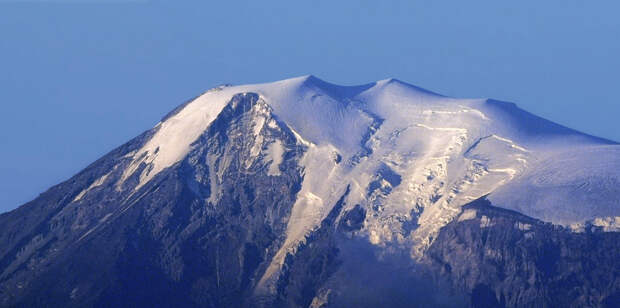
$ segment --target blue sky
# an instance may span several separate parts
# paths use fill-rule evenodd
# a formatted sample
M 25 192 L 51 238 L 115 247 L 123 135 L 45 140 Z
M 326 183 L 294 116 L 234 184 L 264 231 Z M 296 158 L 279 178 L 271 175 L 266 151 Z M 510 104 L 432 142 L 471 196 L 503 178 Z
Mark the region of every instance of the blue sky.
M 108 1 L 0 0 L 0 97 L 2 120 L 0 124 L 0 212 L 17 207 L 51 186 L 68 178 L 107 152 L 157 123 L 163 115 L 186 100 L 213 86 L 224 83 L 239 84 L 272 81 L 309 73 L 338 84 L 358 84 L 394 77 L 445 95 L 460 97 L 488 97 L 515 102 L 526 110 L 584 132 L 620 141 L 620 105 L 616 100 L 620 68 L 620 3 L 616 1 L 321 1 Z

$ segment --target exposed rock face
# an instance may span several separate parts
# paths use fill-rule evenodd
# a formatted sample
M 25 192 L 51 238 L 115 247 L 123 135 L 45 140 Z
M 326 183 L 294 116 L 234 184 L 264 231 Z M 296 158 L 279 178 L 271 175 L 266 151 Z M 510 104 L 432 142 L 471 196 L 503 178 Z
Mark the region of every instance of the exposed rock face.
M 152 181 L 138 190 L 125 193 L 117 191 L 115 187 L 94 188 L 77 201 L 70 201 L 81 192 L 73 187 L 89 187 L 87 183 L 114 168 L 107 165 L 122 162 L 124 154 L 138 147 L 144 138 L 139 138 L 109 155 L 69 181 L 53 188 L 34 201 L 18 210 L 1 216 L 2 246 L 11 248 L 2 252 L 1 298 L 3 306 L 100 306 L 105 307 L 136 306 L 167 306 L 230 307 L 247 305 L 257 276 L 265 270 L 265 260 L 270 260 L 281 244 L 292 204 L 300 187 L 302 171 L 296 163 L 305 149 L 296 144 L 292 133 L 271 116 L 267 107 L 256 95 L 246 94 L 235 97 L 205 133 L 196 142 L 200 144 L 183 161 L 161 173 Z M 285 148 L 279 167 L 279 175 L 267 175 L 271 163 L 250 153 L 256 147 L 266 147 L 277 140 Z M 262 142 L 246 137 L 254 132 L 256 121 L 273 122 L 260 128 Z M 75 229 L 92 230 L 78 237 Z M 113 171 L 110 180 L 121 175 Z M 41 213 L 40 218 L 29 213 Z M 131 179 L 124 185 L 132 185 Z
M 454 221 L 445 227 L 427 253 L 436 274 L 450 278 L 455 286 L 472 294 L 471 302 L 474 307 L 617 307 L 620 302 L 620 265 L 618 259 L 620 255 L 620 232 L 601 232 L 594 227 L 583 233 L 578 233 L 524 216 L 518 213 L 494 207 L 484 198 L 468 204 L 462 215 L 471 215 L 460 221 Z
M 0 307 L 620 307 L 620 233 L 616 231 L 614 218 L 591 215 L 604 223 L 583 224 L 580 232 L 510 211 L 480 196 L 519 175 L 536 155 L 507 138 L 488 133 L 494 129 L 485 114 L 472 107 L 487 103 L 458 101 L 469 106 L 456 105 L 393 80 L 357 87 L 337 87 L 308 77 L 280 96 L 302 101 L 299 106 L 272 101 L 280 84 L 264 86 L 272 92 L 265 94 L 219 88 L 183 106 L 172 112 L 157 126 L 105 156 L 69 180 L 54 187 L 14 211 L 0 215 Z M 593 183 L 605 182 L 605 193 L 616 193 L 614 171 L 587 184 L 588 200 L 592 200 Z M 532 183 L 556 187 L 561 181 L 547 173 L 531 173 Z M 616 145 L 588 147 L 613 157 Z M 449 120 L 456 116 L 462 128 L 432 122 L 436 119 Z M 406 114 L 396 114 L 401 107 L 415 114 L 416 123 L 407 123 Z M 442 107 L 436 110 L 426 110 L 426 100 L 438 100 Z M 387 105 L 394 97 L 411 100 L 396 106 Z M 517 183 L 502 193 L 500 200 L 525 183 Z M 614 214 L 613 202 L 606 202 L 602 213 Z M 582 174 L 569 180 L 571 187 L 579 184 Z M 296 114 L 296 108 L 315 114 Z M 488 125 L 478 133 L 477 123 Z

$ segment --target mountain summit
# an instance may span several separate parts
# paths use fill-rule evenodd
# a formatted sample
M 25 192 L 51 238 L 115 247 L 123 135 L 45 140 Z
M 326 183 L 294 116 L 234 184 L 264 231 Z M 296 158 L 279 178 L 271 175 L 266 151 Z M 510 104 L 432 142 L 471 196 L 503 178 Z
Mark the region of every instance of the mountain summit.
M 13 211 L 0 215 L 0 306 L 187 307 L 461 307 L 469 305 L 475 307 L 614 307 L 620 300 L 620 144 L 581 133 L 525 112 L 513 104 L 487 99 L 459 99 L 442 96 L 392 78 L 358 86 L 338 86 L 309 75 L 265 84 L 217 87 L 176 108 L 156 126 L 103 157 L 78 174 Z

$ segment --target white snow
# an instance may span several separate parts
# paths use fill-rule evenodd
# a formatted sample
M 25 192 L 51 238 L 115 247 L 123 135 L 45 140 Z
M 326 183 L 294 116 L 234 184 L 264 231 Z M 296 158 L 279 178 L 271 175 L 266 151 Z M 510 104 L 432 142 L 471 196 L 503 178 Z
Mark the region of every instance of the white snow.
M 267 160 L 271 162 L 269 165 L 268 175 L 276 176 L 281 174 L 279 167 L 283 159 L 283 155 L 285 151 L 283 144 L 280 140 L 276 140 L 274 143 L 270 144 L 267 150 Z
M 191 149 L 191 145 L 206 129 L 235 94 L 249 92 L 257 93 L 275 115 L 293 131 L 298 143 L 306 146 L 307 150 L 300 162 L 304 171 L 304 180 L 291 214 L 284 243 L 258 284 L 257 292 L 272 292 L 281 266 L 287 253 L 293 253 L 309 233 L 318 227 L 349 185 L 351 190 L 346 200 L 347 206 L 361 205 L 369 211 L 361 233 L 372 243 L 379 246 L 396 245 L 410 248 L 412 257 L 418 258 L 431 243 L 441 228 L 454 219 L 465 220 L 475 218 L 475 211 L 462 212 L 463 205 L 486 194 L 495 205 L 519 211 L 532 217 L 567 225 L 600 218 L 600 226 L 614 226 L 606 217 L 617 217 L 620 213 L 620 146 L 560 126 L 522 111 L 512 104 L 483 99 L 457 99 L 438 95 L 394 79 L 389 79 L 359 86 L 340 86 L 327 83 L 310 75 L 271 83 L 219 88 L 205 93 L 156 126 L 156 133 L 143 147 L 132 155 L 133 161 L 124 173 L 123 180 L 135 173 L 142 162 L 150 166 L 140 174 L 138 189 L 158 173 L 182 159 Z M 269 162 L 268 175 L 279 175 L 284 150 L 282 143 L 276 141 L 265 148 L 257 147 L 252 154 L 259 155 L 263 151 L 265 162 Z M 392 186 L 387 179 L 379 179 L 382 186 L 391 188 L 391 193 L 368 192 L 369 184 L 386 168 L 400 176 L 400 184 Z M 263 126 L 274 127 L 276 122 L 258 119 L 251 134 L 259 141 Z M 410 220 L 417 214 L 419 227 L 409 234 L 403 232 L 403 222 Z M 493 225 L 489 217 L 482 216 L 481 227 Z M 342 158 L 339 164 L 335 160 L 336 153 Z M 224 156 L 220 168 L 227 164 Z
M 515 228 L 516 228 L 522 231 L 529 231 L 531 229 L 532 225 L 530 224 L 518 222 L 516 223 L 515 224 Z
M 143 162 L 153 167 L 140 175 L 140 183 L 135 189 L 139 188 L 164 169 L 184 158 L 191 148 L 191 143 L 201 135 L 235 94 L 249 92 L 257 93 L 265 100 L 278 116 L 297 132 L 302 132 L 303 138 L 316 144 L 332 144 L 344 151 L 352 152 L 356 150 L 363 133 L 370 121 L 368 117 L 350 104 L 336 98 L 329 90 L 322 87 L 323 82 L 312 76 L 305 76 L 272 83 L 218 88 L 206 92 L 188 104 L 175 115 L 156 125 L 157 132 L 142 148 L 133 155 L 134 159 L 123 175 L 123 181 L 133 174 Z
M 589 220 L 585 222 L 579 223 L 574 223 L 568 226 L 573 232 L 580 233 L 585 232 L 586 225 L 591 225 L 597 227 L 599 227 L 602 231 L 607 232 L 620 232 L 620 216 L 610 216 L 608 217 L 597 217 L 592 220 Z
M 589 145 L 570 148 L 558 148 L 531 154 L 536 158 L 530 159 L 526 169 L 521 177 L 510 182 L 492 193 L 489 198 L 494 204 L 521 212 L 526 215 L 563 225 L 568 225 L 585 222 L 600 217 L 608 217 L 617 216 L 620 211 L 620 147 L 615 145 L 602 145 L 594 146 Z
M 608 232 L 620 232 L 620 216 L 617 216 L 613 217 L 598 217 L 593 220 L 592 223 L 595 226 L 603 228 L 603 231 Z
M 327 215 L 340 196 L 344 193 L 346 183 L 341 177 L 341 167 L 331 158 L 334 150 L 332 145 L 319 146 L 312 144 L 302 159 L 301 164 L 306 167 L 301 190 L 293 207 L 288 223 L 286 240 L 259 282 L 257 288 L 258 293 L 269 293 L 275 290 L 277 279 L 277 273 L 284 262 L 287 253 L 296 251 L 297 245 L 305 240 L 305 236 L 312 230 L 316 228 Z
M 94 188 L 100 186 L 105 182 L 108 177 L 112 172 L 109 172 L 101 177 L 95 181 L 86 189 L 82 191 L 74 198 L 73 202 L 76 202 L 82 199 L 86 193 L 93 189 Z
M 480 220 L 480 228 L 485 228 L 493 226 L 493 222 L 492 221 L 488 216 L 483 215 Z
M 472 209 L 468 209 L 464 211 L 461 214 L 458 219 L 459 222 L 464 221 L 470 220 L 476 218 L 476 210 Z

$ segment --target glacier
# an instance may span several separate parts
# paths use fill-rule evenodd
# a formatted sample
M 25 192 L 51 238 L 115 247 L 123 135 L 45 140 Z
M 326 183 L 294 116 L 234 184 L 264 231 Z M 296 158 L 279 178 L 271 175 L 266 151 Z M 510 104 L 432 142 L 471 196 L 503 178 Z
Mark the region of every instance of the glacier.
M 322 307 L 379 306 L 387 300 L 407 308 L 412 301 L 423 307 L 457 306 L 464 301 L 493 303 L 510 307 L 556 305 L 600 305 L 620 299 L 617 260 L 620 232 L 620 145 L 555 124 L 518 108 L 515 104 L 488 99 L 460 99 L 443 96 L 392 78 L 357 86 L 338 86 L 309 75 L 265 84 L 215 87 L 176 108 L 155 126 L 106 155 L 71 178 L 14 211 L 0 215 L 0 305 L 123 306 L 138 300 L 143 306 L 254 307 Z
M 463 205 L 484 196 L 509 209 L 556 224 L 577 225 L 598 219 L 614 220 L 620 213 L 620 146 L 615 142 L 587 135 L 540 118 L 518 108 L 515 104 L 486 99 L 460 99 L 442 96 L 395 79 L 389 79 L 358 86 L 341 86 L 329 83 L 310 75 L 264 84 L 218 87 L 208 91 L 181 107 L 157 125 L 154 134 L 144 146 L 131 154 L 132 162 L 124 172 L 123 180 L 131 177 L 142 163 L 148 167 L 140 170 L 140 183 L 132 189 L 137 190 L 160 172 L 184 158 L 192 150 L 192 143 L 202 134 L 236 93 L 257 93 L 277 119 L 294 131 L 298 143 L 309 147 L 301 161 L 304 171 L 304 179 L 289 221 L 286 240 L 258 285 L 266 291 L 274 286 L 270 280 L 282 265 L 287 254 L 294 251 L 310 232 L 316 229 L 346 189 L 351 188 L 346 201 L 349 206 L 362 205 L 370 213 L 364 225 L 363 232 L 371 243 L 379 246 L 394 245 L 410 249 L 412 258 L 420 257 L 442 227 L 461 215 Z M 269 170 L 272 175 L 278 174 L 278 165 L 283 151 L 281 145 L 273 144 L 265 151 L 273 162 Z M 265 125 L 273 125 L 260 119 L 255 125 L 255 134 L 247 138 L 260 138 L 259 130 Z M 414 219 L 418 226 L 411 234 L 404 231 L 403 224 Z M 258 156 L 259 148 L 252 155 Z

